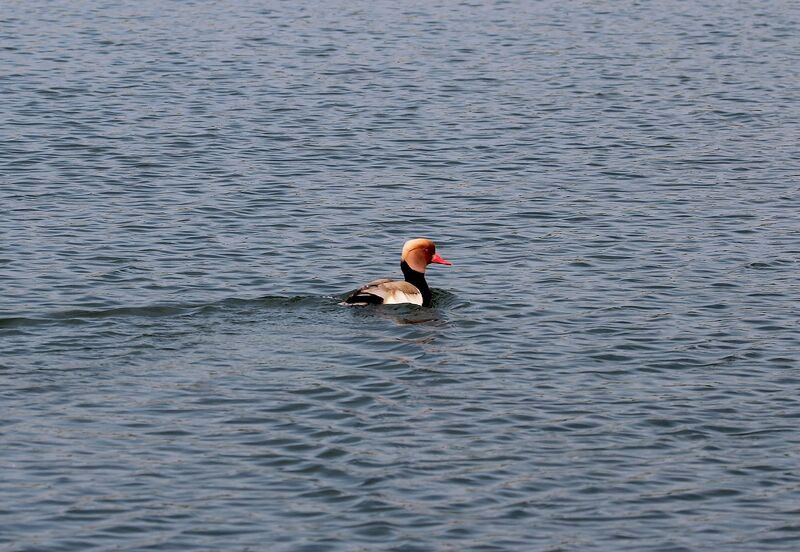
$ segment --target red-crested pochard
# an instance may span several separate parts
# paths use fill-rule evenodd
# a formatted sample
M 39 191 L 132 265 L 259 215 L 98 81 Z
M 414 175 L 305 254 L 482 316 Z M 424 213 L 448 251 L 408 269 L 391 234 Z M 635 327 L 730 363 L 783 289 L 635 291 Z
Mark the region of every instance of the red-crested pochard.
M 451 266 L 451 262 L 444 259 L 435 253 L 435 245 L 430 239 L 413 239 L 405 242 L 401 256 L 401 268 L 406 281 L 397 281 L 389 279 L 381 279 L 373 281 L 355 291 L 345 299 L 343 303 L 357 305 L 410 303 L 427 307 L 431 305 L 432 294 L 425 279 L 425 271 L 428 264 L 435 263 Z

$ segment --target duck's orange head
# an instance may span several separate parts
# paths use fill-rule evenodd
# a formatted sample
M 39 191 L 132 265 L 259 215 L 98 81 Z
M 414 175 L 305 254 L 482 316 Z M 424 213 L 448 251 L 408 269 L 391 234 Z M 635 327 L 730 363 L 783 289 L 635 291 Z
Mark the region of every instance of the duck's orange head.
M 452 263 L 444 259 L 436 253 L 436 246 L 432 240 L 421 238 L 408 240 L 404 245 L 401 256 L 401 263 L 406 262 L 410 268 L 418 272 L 425 272 L 427 265 L 433 263 L 446 265 L 450 266 Z

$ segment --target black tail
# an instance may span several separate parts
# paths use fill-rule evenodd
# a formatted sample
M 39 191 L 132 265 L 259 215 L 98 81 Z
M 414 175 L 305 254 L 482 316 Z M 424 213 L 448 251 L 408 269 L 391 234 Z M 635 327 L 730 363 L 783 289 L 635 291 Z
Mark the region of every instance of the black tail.
M 350 304 L 361 304 L 366 305 L 383 304 L 383 298 L 372 294 L 366 293 L 360 291 L 356 291 L 345 299 L 343 303 Z

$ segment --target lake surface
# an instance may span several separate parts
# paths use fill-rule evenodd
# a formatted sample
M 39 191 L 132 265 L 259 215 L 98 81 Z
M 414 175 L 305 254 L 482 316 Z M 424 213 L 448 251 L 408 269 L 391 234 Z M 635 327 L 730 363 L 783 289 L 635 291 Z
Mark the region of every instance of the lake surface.
M 565 551 L 797 550 L 800 539 L 800 146 L 800 7 L 795 1 L 602 2 L 302 1 L 292 2 L 5 2 L 0 20 L 0 550 Z M 399 252 L 406 238 L 430 236 L 454 266 L 430 268 L 435 307 L 348 308 L 337 304 L 345 293 L 374 278 L 399 276 Z

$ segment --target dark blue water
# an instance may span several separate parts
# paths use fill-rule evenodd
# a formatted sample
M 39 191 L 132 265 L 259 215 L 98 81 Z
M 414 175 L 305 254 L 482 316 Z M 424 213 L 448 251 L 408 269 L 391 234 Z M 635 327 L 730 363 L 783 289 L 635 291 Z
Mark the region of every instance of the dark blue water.
M 379 2 L 5 2 L 0 16 L 0 550 L 385 550 L 568 551 L 797 550 L 800 539 L 800 281 L 800 107 L 800 8 L 796 2 L 527 2 Z M 435 307 L 344 308 L 341 295 L 374 278 L 399 275 L 399 252 L 406 238 L 429 236 L 454 266 L 430 268 Z

